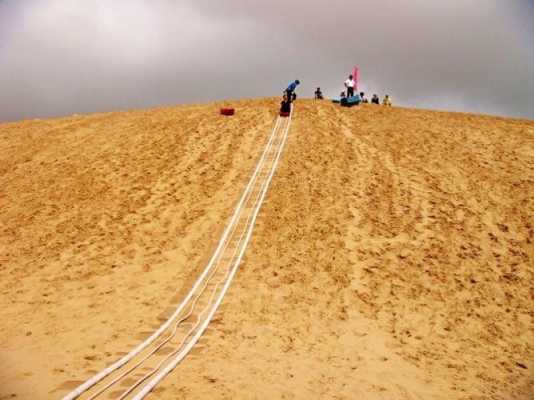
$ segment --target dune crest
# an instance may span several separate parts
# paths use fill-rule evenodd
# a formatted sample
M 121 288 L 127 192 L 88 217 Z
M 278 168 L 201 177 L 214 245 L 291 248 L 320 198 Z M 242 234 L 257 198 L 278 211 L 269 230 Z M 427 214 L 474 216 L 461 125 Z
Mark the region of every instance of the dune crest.
M 156 389 L 154 398 L 219 398 L 530 399 L 534 393 L 534 226 L 534 122 L 466 114 L 368 106 L 347 110 L 326 102 L 298 101 L 287 145 L 241 267 L 215 321 L 191 356 Z M 277 99 L 263 99 L 0 124 L 0 314 L 0 398 L 55 399 L 132 348 L 179 302 L 209 257 L 258 158 L 277 111 Z M 237 108 L 235 117 L 221 117 L 217 110 L 226 104 Z

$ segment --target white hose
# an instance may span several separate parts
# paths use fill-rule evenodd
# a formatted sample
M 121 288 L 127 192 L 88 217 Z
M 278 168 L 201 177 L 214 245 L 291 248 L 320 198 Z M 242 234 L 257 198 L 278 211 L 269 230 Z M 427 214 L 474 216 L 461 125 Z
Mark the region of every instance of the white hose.
M 256 178 L 267 153 L 271 146 L 273 138 L 281 119 L 282 118 L 278 117 L 267 144 L 257 165 L 243 193 L 231 219 L 222 236 L 215 251 L 206 267 L 184 299 L 169 319 L 161 325 L 159 329 L 148 338 L 126 355 L 85 382 L 63 397 L 62 400 L 74 400 L 87 390 L 99 382 L 114 371 L 120 368 L 142 351 L 163 333 L 180 313 L 211 269 L 214 261 L 218 256 L 225 241 L 243 206 L 245 200 L 252 185 Z
M 143 388 L 132 400 L 141 400 L 169 373 L 175 368 L 178 364 L 189 352 L 196 343 L 205 330 L 219 306 L 235 274 L 240 263 L 253 230 L 254 224 L 275 171 L 282 151 L 286 141 L 292 117 L 292 109 L 287 124 L 283 137 L 282 142 L 280 146 L 272 168 L 263 188 L 259 202 L 254 210 L 252 222 L 248 230 L 244 245 L 233 267 L 230 272 L 229 277 L 208 316 L 203 322 L 200 328 L 190 341 L 181 352 L 177 354 L 176 358 L 170 363 L 150 381 Z
M 218 268 L 219 259 L 215 264 L 216 266 L 204 283 L 204 285 L 195 298 L 192 303 L 188 313 L 179 318 L 175 323 L 171 334 L 154 348 L 151 352 L 146 355 L 133 366 L 118 376 L 101 388 L 95 393 L 90 396 L 87 400 L 94 400 L 104 392 L 140 366 L 145 361 L 158 351 L 162 347 L 171 340 L 173 339 L 176 334 L 179 324 L 191 316 L 198 300 L 208 285 L 211 279 L 215 274 Z M 233 225 L 232 230 L 229 236 L 231 238 L 235 232 L 238 225 L 238 220 L 235 221 L 237 222 Z M 137 382 L 134 387 L 132 387 L 121 396 L 118 400 L 120 400 L 138 385 Z M 181 347 L 183 343 L 194 329 L 195 329 L 198 324 L 193 326 L 192 330 L 188 333 L 182 342 L 179 347 Z M 229 243 L 229 241 L 227 240 L 220 254 L 224 254 Z M 251 190 L 247 195 L 244 204 L 249 200 L 253 190 Z M 141 379 L 141 382 L 152 374 L 149 373 L 145 378 Z M 257 179 L 257 175 L 254 179 L 254 183 Z M 234 254 L 230 260 L 232 260 L 235 254 Z
M 122 400 L 130 394 L 137 387 L 148 378 L 153 375 L 172 357 L 179 352 L 187 339 L 196 329 L 201 324 L 201 316 L 205 314 L 208 309 L 212 307 L 213 299 L 220 285 L 227 280 L 231 269 L 232 262 L 241 246 L 242 241 L 247 229 L 252 213 L 247 216 L 244 226 L 244 229 L 237 242 L 236 247 L 232 255 L 229 259 L 230 260 L 227 266 L 227 272 L 223 278 L 216 284 L 211 294 L 206 307 L 200 312 L 195 324 L 187 333 L 178 346 L 174 351 L 166 356 L 158 365 L 145 375 L 139 379 L 123 393 L 121 395 L 117 400 Z M 201 291 L 195 300 L 195 304 L 190 310 L 189 316 L 191 315 L 198 299 L 219 267 L 217 266 L 212 273 Z M 253 203 L 255 208 L 259 201 L 262 192 L 261 189 Z M 131 370 L 117 378 L 116 380 L 122 379 L 127 373 L 131 372 Z M 231 238 L 238 224 L 236 222 Z M 263 187 L 265 183 L 261 183 L 261 187 Z M 173 337 L 176 330 L 176 328 L 173 333 Z M 101 390 L 107 390 L 107 387 Z M 227 247 L 226 245 L 223 254 Z
M 209 300 L 205 309 L 200 312 L 195 323 L 192 327 L 187 333 L 182 340 L 177 348 L 163 359 L 159 364 L 144 376 L 137 381 L 124 392 L 121 395 L 117 400 L 121 400 L 128 396 L 129 392 L 130 393 L 143 382 L 158 371 L 165 362 L 166 362 L 181 349 L 187 339 L 196 329 L 200 323 L 202 318 L 201 317 L 210 307 L 220 284 L 227 279 L 229 271 L 232 269 L 228 267 L 228 271 L 222 280 L 217 283 L 214 288 L 210 296 Z M 238 247 L 237 246 L 230 260 L 233 260 L 237 251 Z M 193 306 L 190 313 L 192 313 L 194 306 Z M 241 235 L 240 240 L 241 241 L 243 235 Z M 216 271 L 217 267 L 213 270 Z M 203 288 L 204 290 L 207 285 Z
M 173 339 L 176 334 L 179 324 L 190 317 L 192 314 L 200 297 L 209 284 L 212 278 L 218 270 L 218 266 L 219 258 L 209 277 L 205 280 L 204 285 L 198 293 L 192 303 L 188 313 L 183 316 L 176 322 L 170 335 L 160 343 L 149 353 L 132 367 L 118 376 L 97 391 L 86 400 L 93 400 L 108 389 L 140 366 L 145 361 L 158 351 L 162 347 L 171 340 Z M 140 379 L 120 396 L 118 400 L 120 400 L 125 397 L 141 383 L 156 372 L 163 365 L 161 364 L 177 352 L 175 351 L 168 356 L 152 371 Z M 179 350 L 185 341 L 198 325 L 199 321 L 198 317 L 196 323 L 186 335 L 178 347 Z M 231 241 L 227 240 L 220 254 L 224 254 L 230 242 Z M 238 226 L 237 220 L 229 236 L 231 238 L 235 232 Z M 237 250 L 237 247 L 230 260 L 228 267 L 229 268 Z M 245 203 L 249 200 L 253 190 L 248 193 Z M 211 304 L 213 295 L 212 295 L 207 305 Z M 219 284 L 217 284 L 215 290 L 212 292 L 215 293 Z M 201 312 L 201 316 L 206 310 L 208 307 Z M 239 243 L 241 241 L 243 234 L 242 234 L 239 240 Z

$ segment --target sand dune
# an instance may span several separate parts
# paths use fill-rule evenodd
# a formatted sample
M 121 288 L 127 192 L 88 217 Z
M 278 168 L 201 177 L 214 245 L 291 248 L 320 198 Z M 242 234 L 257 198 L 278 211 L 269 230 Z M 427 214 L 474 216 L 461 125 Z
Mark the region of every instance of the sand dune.
M 217 318 L 199 347 L 162 384 L 149 398 L 525 399 L 534 397 L 534 122 L 465 114 L 369 106 L 344 110 L 327 102 L 298 101 L 288 143 L 242 266 Z M 0 393 L 0 399 L 54 399 L 116 359 L 146 336 L 181 298 L 210 255 L 258 157 L 276 115 L 277 99 L 264 99 L 0 124 Z M 232 104 L 239 112 L 232 118 L 218 116 L 218 107 Z

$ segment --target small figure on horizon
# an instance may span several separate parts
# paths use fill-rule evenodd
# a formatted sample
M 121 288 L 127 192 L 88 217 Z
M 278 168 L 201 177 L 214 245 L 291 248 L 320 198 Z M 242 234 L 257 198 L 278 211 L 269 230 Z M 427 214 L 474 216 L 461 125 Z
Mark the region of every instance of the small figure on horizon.
M 368 100 L 365 96 L 365 93 L 364 92 L 360 92 L 361 103 L 364 104 L 368 104 Z
M 391 97 L 387 94 L 386 94 L 383 100 L 382 104 L 385 106 L 390 106 L 391 108 L 392 104 Z
M 286 94 L 288 99 L 290 102 L 296 100 L 296 94 L 294 93 L 297 87 L 300 83 L 300 82 L 298 79 L 293 82 L 289 84 L 285 91 Z
M 371 100 L 372 105 L 373 104 L 375 104 L 379 105 L 380 103 L 379 98 L 377 94 L 373 94 L 373 96 Z
M 349 77 L 344 83 L 345 86 L 347 90 L 347 97 L 349 98 L 354 96 L 354 91 L 356 84 L 355 80 L 353 79 L 353 75 L 349 75 Z
M 321 90 L 318 86 L 315 92 L 315 99 L 317 100 L 321 100 L 323 99 L 323 95 Z
M 340 94 L 340 99 L 344 99 L 346 98 L 345 91 L 342 91 Z
M 282 102 L 279 104 L 281 104 L 280 113 L 290 113 L 291 111 L 291 102 L 286 94 L 285 96 L 284 94 Z

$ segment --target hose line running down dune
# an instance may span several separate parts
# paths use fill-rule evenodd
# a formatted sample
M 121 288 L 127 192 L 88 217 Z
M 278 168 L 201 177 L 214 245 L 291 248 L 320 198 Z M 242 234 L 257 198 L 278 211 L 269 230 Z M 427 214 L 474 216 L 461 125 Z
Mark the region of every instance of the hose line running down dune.
M 196 305 L 196 304 L 202 293 L 208 285 L 212 277 L 216 271 L 216 267 L 205 281 L 203 288 L 198 293 L 190 307 L 189 312 L 184 315 L 175 322 L 172 333 L 143 358 L 130 368 L 98 390 L 97 392 L 90 396 L 87 400 L 93 400 L 108 389 L 140 366 L 150 357 L 154 354 L 166 344 L 173 339 L 177 331 L 178 325 L 189 318 L 192 314 Z M 218 257 L 223 254 L 230 242 L 226 241 L 222 250 L 219 254 Z M 244 204 L 245 204 L 253 191 L 249 191 L 244 198 Z M 234 223 L 229 237 L 231 237 L 238 225 Z M 273 133 L 276 133 L 280 119 L 277 119 Z M 269 140 L 266 146 L 270 149 L 272 145 L 273 140 Z M 253 175 L 251 181 L 255 181 L 258 175 Z M 191 290 L 191 294 L 194 293 L 195 285 Z M 274 138 L 272 135 L 270 139 Z M 188 335 L 186 335 L 185 341 Z M 218 259 L 217 257 L 214 261 Z
M 251 222 L 246 235 L 244 245 L 241 247 L 239 255 L 233 266 L 221 292 L 210 312 L 207 318 L 203 321 L 202 325 L 193 338 L 182 351 L 177 354 L 174 360 L 153 378 L 132 400 L 141 400 L 169 373 L 175 368 L 188 353 L 198 340 L 207 327 L 220 304 L 225 294 L 228 289 L 240 263 L 252 234 L 256 219 L 273 176 L 286 141 L 291 122 L 292 112 L 288 118 L 287 124 L 283 135 L 282 140 L 272 167 L 270 172 L 262 188 L 260 197 L 254 209 Z
M 231 268 L 228 268 L 228 271 L 224 277 L 217 283 L 210 296 L 207 307 L 202 310 L 197 319 L 195 324 L 187 333 L 180 343 L 176 350 L 175 350 L 168 355 L 152 370 L 138 380 L 119 397 L 118 400 L 122 400 L 123 399 L 143 382 L 158 371 L 167 361 L 181 350 L 184 344 L 193 332 L 197 329 L 200 324 L 202 319 L 201 316 L 205 314 L 208 309 L 212 306 L 214 297 L 220 285 L 228 279 Z M 197 296 L 189 312 L 185 318 L 189 318 L 192 314 L 197 301 L 208 285 L 210 279 L 215 275 L 216 270 L 215 268 L 211 275 L 206 282 L 201 292 Z M 237 252 L 237 247 L 232 255 L 232 259 L 234 258 Z M 241 241 L 245 232 L 242 232 L 239 241 Z M 176 328 L 173 332 L 173 337 L 176 332 Z M 178 322 L 175 326 L 175 329 L 178 325 Z M 139 363 L 140 365 L 144 360 Z
M 128 375 L 144 363 L 149 358 L 175 337 L 179 324 L 186 320 L 192 315 L 198 301 L 204 291 L 217 271 L 218 267 L 217 261 L 208 278 L 206 279 L 202 288 L 195 297 L 189 308 L 189 311 L 175 322 L 172 333 L 132 367 L 127 370 L 107 384 L 101 388 L 86 400 L 93 400 L 122 379 Z M 125 398 L 136 387 L 155 373 L 164 363 L 169 358 L 177 352 L 177 350 L 170 354 L 152 371 L 139 380 L 122 394 L 118 400 Z M 178 346 L 178 351 L 182 346 L 190 335 L 198 326 L 201 317 L 198 317 L 195 325 L 187 333 Z M 232 230 L 229 236 L 230 238 L 234 234 L 237 228 L 238 224 L 233 224 Z M 228 246 L 229 241 L 226 241 L 224 246 L 219 255 L 224 253 Z M 252 194 L 252 191 L 249 191 L 244 202 L 246 203 Z M 216 292 L 216 288 L 213 292 L 212 298 Z M 201 314 L 202 315 L 207 310 L 203 310 Z M 212 303 L 211 297 L 208 304 Z M 278 128 L 275 124 L 275 130 Z M 257 178 L 257 175 L 254 179 L 254 182 Z M 236 255 L 234 253 L 231 259 Z
M 210 261 L 182 302 L 176 309 L 172 316 L 155 332 L 151 336 L 129 353 L 87 381 L 65 396 L 62 400 L 71 400 L 76 398 L 109 375 L 123 366 L 140 353 L 166 331 L 172 323 L 180 314 L 209 274 L 209 277 L 201 291 L 197 295 L 188 313 L 176 321 L 172 333 L 152 351 L 139 362 L 104 387 L 92 396 L 91 399 L 95 398 L 108 388 L 142 364 L 145 360 L 159 350 L 163 345 L 167 343 L 175 336 L 178 325 L 190 317 L 198 299 L 217 270 L 212 270 L 214 264 L 224 252 L 229 243 L 228 238 L 234 234 L 238 221 L 244 205 L 251 195 L 253 188 L 264 165 L 267 155 L 271 149 L 277 133 L 281 124 L 281 118 L 277 118 L 275 125 L 258 163 L 241 197 L 229 223 L 226 228 Z M 289 128 L 290 118 L 289 119 L 285 132 L 286 137 Z M 278 158 L 280 153 L 280 149 L 278 149 Z
M 152 370 L 142 377 L 123 393 L 118 399 L 119 400 L 123 399 L 144 381 L 154 374 L 173 356 L 180 351 L 188 337 L 197 329 L 201 322 L 201 316 L 205 314 L 208 309 L 212 306 L 214 297 L 217 292 L 219 286 L 228 279 L 230 268 L 239 248 L 237 245 L 227 266 L 228 271 L 224 277 L 218 282 L 213 290 L 209 300 L 208 305 L 198 316 L 195 324 L 187 333 L 180 343 L 176 350 L 173 351 Z M 217 272 L 218 266 L 215 267 L 201 290 L 197 295 L 191 307 L 189 312 L 176 323 L 172 335 L 164 342 L 166 343 L 175 335 L 178 324 L 192 315 L 197 302 L 201 295 L 207 287 L 211 279 L 215 274 Z M 131 372 L 133 368 L 122 375 L 101 391 L 105 390 L 110 386 Z M 139 366 L 144 360 L 157 351 L 156 349 L 135 366 L 135 367 Z M 244 230 L 239 237 L 238 243 L 241 243 L 245 232 Z M 233 234 L 238 226 L 235 223 L 232 233 Z M 223 250 L 223 254 L 229 243 L 228 241 L 227 241 Z M 250 214 L 247 218 L 247 226 L 250 216 Z M 257 205 L 258 197 L 254 203 Z M 158 350 L 162 345 L 162 344 L 158 345 Z M 92 397 L 87 400 L 91 400 L 95 397 Z

